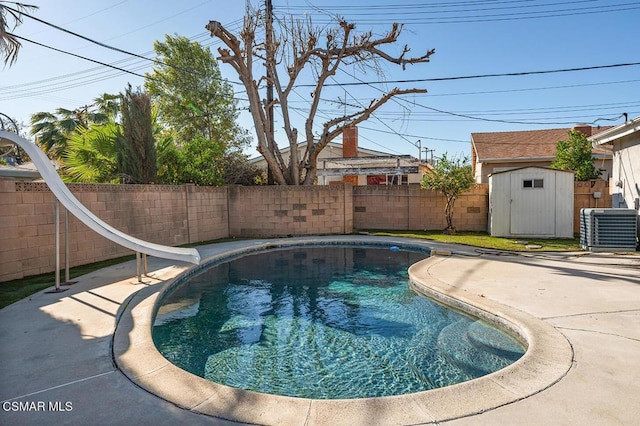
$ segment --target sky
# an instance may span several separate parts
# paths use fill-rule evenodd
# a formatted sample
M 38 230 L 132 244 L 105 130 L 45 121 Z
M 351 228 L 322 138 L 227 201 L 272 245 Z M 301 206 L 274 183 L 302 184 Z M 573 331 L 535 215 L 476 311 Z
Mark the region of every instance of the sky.
M 405 70 L 396 65 L 381 63 L 379 74 L 350 65 L 342 68 L 329 82 L 333 85 L 321 94 L 323 101 L 316 120 L 318 131 L 323 122 L 371 102 L 393 87 L 426 89 L 428 93 L 408 95 L 388 102 L 359 127 L 359 146 L 395 154 L 407 154 L 424 157 L 426 148 L 430 155 L 471 156 L 470 133 L 569 128 L 578 123 L 606 126 L 623 124 L 623 112 L 631 119 L 640 114 L 640 1 L 616 0 L 380 0 L 346 3 L 342 0 L 272 0 L 276 24 L 292 18 L 311 18 L 315 25 L 326 27 L 337 15 L 356 25 L 356 32 L 372 32 L 374 37 L 384 36 L 394 21 L 404 25 L 397 43 L 386 48 L 387 52 L 397 55 L 406 44 L 412 56 L 420 56 L 430 49 L 436 49 L 429 62 L 407 66 Z M 29 15 L 108 45 L 153 59 L 153 41 L 164 40 L 165 34 L 185 36 L 215 51 L 221 44 L 204 29 L 209 20 L 217 20 L 237 35 L 245 12 L 246 1 L 192 0 L 104 0 L 99 2 L 72 0 L 24 1 L 40 7 Z M 122 93 L 127 85 L 143 86 L 143 78 L 24 41 L 15 65 L 0 70 L 0 111 L 26 124 L 33 113 L 61 108 L 73 109 L 88 105 L 102 93 Z M 30 40 L 142 75 L 152 70 L 153 62 L 109 50 L 26 17 L 12 32 Z M 291 96 L 298 129 L 303 133 L 304 118 L 310 102 L 312 77 L 309 73 L 301 80 Z M 239 124 L 253 133 L 253 126 L 241 84 L 233 84 L 240 110 Z M 281 148 L 287 145 L 281 119 L 276 117 L 276 138 Z M 222 76 L 235 83 L 240 82 L 230 65 L 220 64 Z M 590 68 L 585 70 L 531 74 L 540 71 L 559 71 L 577 68 Z M 517 76 L 488 76 L 489 74 L 525 73 Z M 256 157 L 255 144 L 245 152 Z M 264 6 L 264 1 L 252 1 L 254 7 Z M 400 80 L 419 80 L 407 84 Z

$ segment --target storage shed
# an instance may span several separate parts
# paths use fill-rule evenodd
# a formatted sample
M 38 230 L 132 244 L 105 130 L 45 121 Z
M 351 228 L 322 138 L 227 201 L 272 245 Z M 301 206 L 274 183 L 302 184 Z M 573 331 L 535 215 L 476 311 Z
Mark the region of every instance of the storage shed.
M 489 178 L 489 232 L 492 236 L 509 237 L 520 237 L 573 238 L 574 176 L 573 172 L 563 171 L 540 167 L 525 167 L 491 174 Z

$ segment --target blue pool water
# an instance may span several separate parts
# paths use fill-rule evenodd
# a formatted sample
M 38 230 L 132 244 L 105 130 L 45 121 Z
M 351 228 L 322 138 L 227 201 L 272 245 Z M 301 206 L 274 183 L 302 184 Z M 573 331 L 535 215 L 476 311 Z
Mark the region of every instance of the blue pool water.
M 330 246 L 275 250 L 248 255 L 217 265 L 191 277 L 167 296 L 157 314 L 153 330 L 154 341 L 161 354 L 180 368 L 215 382 L 243 389 L 265 393 L 319 399 L 361 398 L 406 394 L 454 384 L 481 376 L 509 365 L 523 354 L 524 348 L 508 335 L 472 318 L 444 307 L 412 291 L 408 285 L 407 267 L 426 257 L 424 253 L 382 248 Z

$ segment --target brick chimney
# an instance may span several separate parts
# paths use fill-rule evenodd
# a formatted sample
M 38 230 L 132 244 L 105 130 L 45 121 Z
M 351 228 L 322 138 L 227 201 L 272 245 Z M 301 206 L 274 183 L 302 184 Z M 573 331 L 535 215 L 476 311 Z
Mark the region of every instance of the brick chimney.
M 572 129 L 572 130 L 581 132 L 582 133 L 589 138 L 592 134 L 592 128 L 590 125 L 584 124 L 576 124 Z
M 343 158 L 358 157 L 358 127 L 354 126 L 344 128 L 342 136 L 343 140 Z
M 358 128 L 354 126 L 344 128 L 342 136 L 343 140 L 343 158 L 350 158 L 358 156 Z M 358 175 L 346 175 L 342 177 L 344 183 L 350 183 L 354 185 L 358 185 Z

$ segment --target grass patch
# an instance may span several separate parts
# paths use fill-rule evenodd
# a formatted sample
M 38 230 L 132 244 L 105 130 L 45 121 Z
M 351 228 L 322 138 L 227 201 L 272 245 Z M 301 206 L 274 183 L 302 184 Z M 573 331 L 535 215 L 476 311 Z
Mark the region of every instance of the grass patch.
M 0 283 L 0 309 L 35 293 L 55 285 L 55 272 L 32 276 Z M 135 255 L 126 256 L 70 268 L 69 273 L 70 279 L 116 264 L 135 259 Z M 64 268 L 61 272 L 61 281 L 65 280 L 64 273 Z
M 525 238 L 521 239 L 494 237 L 485 233 L 477 232 L 460 232 L 453 235 L 448 235 L 444 234 L 440 231 L 383 231 L 373 230 L 366 232 L 371 235 L 402 237 L 432 240 L 445 243 L 461 244 L 476 247 L 508 251 L 527 252 L 557 252 L 582 251 L 577 238 L 565 239 L 557 239 Z M 527 241 L 529 245 L 538 245 L 542 248 L 536 248 L 528 249 L 521 241 Z
M 0 283 L 0 309 L 28 296 L 55 285 L 55 272 L 36 275 Z M 135 255 L 125 256 L 70 268 L 70 279 L 92 272 L 96 270 L 127 261 L 135 259 Z M 237 238 L 226 238 L 221 239 L 182 245 L 178 247 L 195 247 L 210 244 L 237 240 Z M 64 281 L 64 270 L 61 270 L 61 281 Z

